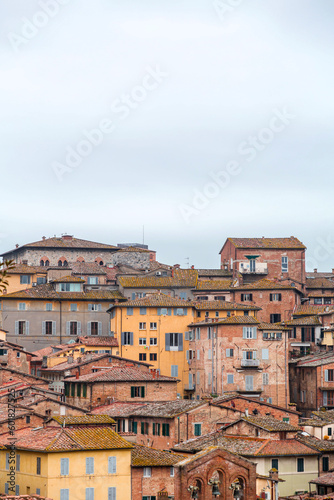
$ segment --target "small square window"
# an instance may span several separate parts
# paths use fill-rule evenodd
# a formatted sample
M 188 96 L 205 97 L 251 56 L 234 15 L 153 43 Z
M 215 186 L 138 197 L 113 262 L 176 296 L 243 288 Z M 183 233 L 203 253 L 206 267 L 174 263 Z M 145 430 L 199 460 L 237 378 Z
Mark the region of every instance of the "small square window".
M 143 476 L 144 477 L 151 477 L 152 473 L 151 467 L 144 467 Z
M 52 303 L 46 303 L 46 311 L 52 311 Z
M 19 310 L 26 310 L 26 303 L 19 303 Z
M 70 308 L 71 312 L 76 312 L 77 310 L 77 305 L 78 304 L 75 303 L 71 304 Z

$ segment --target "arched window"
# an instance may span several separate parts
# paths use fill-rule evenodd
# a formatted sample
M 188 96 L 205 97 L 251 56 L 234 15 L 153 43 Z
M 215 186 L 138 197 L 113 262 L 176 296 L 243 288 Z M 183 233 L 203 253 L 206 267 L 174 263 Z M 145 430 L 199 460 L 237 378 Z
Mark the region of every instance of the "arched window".
M 104 264 L 102 260 L 99 262 L 100 267 L 101 266 L 105 265 Z
M 49 260 L 46 260 L 45 262 L 45 266 L 49 266 L 50 265 Z
M 44 266 L 44 260 L 41 260 L 40 262 L 40 266 Z
M 68 266 L 68 262 L 65 260 L 64 259 L 63 266 L 66 267 Z
M 61 267 L 63 266 L 61 265 L 63 265 L 61 260 L 58 261 L 58 266 Z

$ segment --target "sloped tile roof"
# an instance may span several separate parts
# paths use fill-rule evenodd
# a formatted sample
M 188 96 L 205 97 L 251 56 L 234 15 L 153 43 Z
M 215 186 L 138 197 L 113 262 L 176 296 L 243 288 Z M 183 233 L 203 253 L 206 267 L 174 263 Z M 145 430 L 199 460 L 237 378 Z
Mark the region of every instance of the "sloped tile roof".
M 307 316 L 305 317 L 298 317 L 292 320 L 285 322 L 282 323 L 282 325 L 291 326 L 303 326 L 307 325 L 314 326 L 322 325 L 322 324 L 318 316 Z
M 200 300 L 193 303 L 196 310 L 241 310 L 245 311 L 250 310 L 261 310 L 261 308 L 254 305 L 249 305 L 226 301 L 216 300 Z
M 109 415 L 103 414 L 96 415 L 92 415 L 86 414 L 88 415 L 70 416 L 55 416 L 51 418 L 59 424 L 64 427 L 70 426 L 83 425 L 111 424 L 115 424 L 115 422 Z
M 113 337 L 103 336 L 97 337 L 81 336 L 77 338 L 77 340 L 76 344 L 80 344 L 88 346 L 111 347 L 118 347 L 118 341 L 117 339 Z
M 318 451 L 334 451 L 334 442 L 329 439 L 319 439 L 313 436 L 304 436 L 304 434 L 300 432 L 297 435 L 296 439 L 302 443 L 303 443 Z
M 75 276 L 67 275 L 69 276 L 64 276 L 58 279 L 53 280 L 54 283 L 68 283 L 66 282 L 73 283 L 84 283 L 85 281 L 85 280 Z
M 175 445 L 173 449 L 177 451 L 194 453 L 202 450 L 210 446 L 220 446 L 228 451 L 242 455 L 255 455 L 258 450 L 268 441 L 268 439 L 258 438 L 254 438 L 239 436 L 223 436 L 220 431 L 216 431 L 204 435 L 194 439 L 191 439 L 182 443 Z
M 279 440 L 273 440 L 271 439 L 266 442 L 263 447 L 259 448 L 253 456 L 294 456 L 313 455 L 317 455 L 320 453 L 306 444 L 301 442 L 298 439 L 294 438 L 293 439 Z
M 173 466 L 177 463 L 185 458 L 185 455 L 178 453 L 159 450 L 141 445 L 135 444 L 132 450 L 131 455 L 132 455 L 131 464 L 134 467 L 150 467 Z
M 153 382 L 177 382 L 176 378 L 160 375 L 156 377 L 150 372 L 141 370 L 136 367 L 119 366 L 115 366 L 109 369 L 104 369 L 94 373 L 82 375 L 77 379 L 76 377 L 68 377 L 65 381 L 76 382 L 120 382 L 124 381 Z
M 310 481 L 310 483 L 315 484 L 327 486 L 334 486 L 334 472 L 329 472 L 329 473 L 322 475 L 321 476 Z
M 314 367 L 330 364 L 334 363 L 334 353 L 332 352 L 320 352 L 316 354 L 311 354 L 298 359 L 293 363 L 296 365 L 303 368 Z
M 329 305 L 324 306 L 322 305 L 298 305 L 296 309 L 293 314 L 293 316 L 312 316 L 323 313 L 327 312 L 334 311 L 334 307 Z
M 280 323 L 266 323 L 262 322 L 258 325 L 258 329 L 261 330 L 271 330 L 278 331 L 291 330 L 291 328 L 284 326 Z
M 292 236 L 291 237 L 275 238 L 227 238 L 236 248 L 255 249 L 306 249 L 305 245 L 303 245 L 296 237 Z
M 172 418 L 183 413 L 191 411 L 207 404 L 205 401 L 189 400 L 174 400 L 176 401 L 153 402 L 149 404 L 134 410 L 132 416 L 151 417 Z
M 16 430 L 15 435 L 17 439 L 15 445 L 17 449 L 38 450 L 48 452 L 73 451 L 80 450 L 117 449 L 131 449 L 132 445 L 112 430 L 110 426 L 78 426 L 70 428 L 54 427 L 39 428 L 35 430 L 28 428 L 20 429 Z M 8 444 L 8 433 L 0 435 L 0 448 L 5 449 Z
M 299 427 L 293 426 L 286 422 L 281 421 L 272 417 L 247 416 L 249 417 L 242 417 L 241 420 L 242 420 L 270 432 L 275 432 L 280 431 L 293 432 L 293 431 L 297 432 L 300 430 Z
M 232 276 L 233 272 L 229 270 L 221 269 L 197 269 L 198 275 L 200 277 L 204 276 L 207 277 L 227 277 Z
M 140 298 L 133 300 L 129 300 L 124 303 L 118 303 L 117 306 L 120 307 L 175 307 L 184 308 L 193 306 L 192 302 L 176 298 L 171 297 L 162 293 L 154 293 L 139 299 Z
M 198 280 L 196 289 L 201 291 L 208 290 L 208 291 L 213 290 L 219 290 L 230 291 L 228 290 L 232 287 L 233 279 L 216 279 L 206 280 L 200 279 L 202 280 Z
M 265 278 L 263 279 L 257 280 L 252 283 L 235 286 L 234 289 L 243 290 L 251 290 L 264 289 L 268 290 L 275 289 L 291 289 L 296 290 L 296 287 L 286 282 L 281 282 L 277 280 L 272 280 Z
M 13 268 L 8 270 L 8 275 L 15 274 L 33 274 L 40 273 L 47 274 L 47 268 L 42 266 L 34 266 L 22 264 L 15 264 Z
M 204 321 L 193 323 L 187 326 L 205 326 L 224 325 L 228 325 L 232 324 L 239 325 L 237 324 L 252 325 L 259 325 L 260 321 L 253 317 L 254 316 L 233 316 L 225 318 L 219 319 L 217 322 L 215 317 L 212 321 Z
M 53 300 L 99 300 L 103 301 L 114 300 L 126 300 L 124 296 L 120 292 L 112 290 L 89 290 L 81 292 L 56 292 L 52 284 L 49 283 L 36 286 L 28 289 L 15 292 L 1 296 L 2 300 L 18 299 L 33 300 L 46 300 L 44 299 Z
M 107 357 L 111 355 L 107 353 L 91 353 L 91 358 L 87 360 L 87 357 L 80 357 L 73 360 L 72 362 L 67 360 L 66 357 L 64 362 L 58 364 L 51 367 L 41 369 L 41 373 L 58 372 L 63 372 L 68 370 L 73 369 L 86 364 L 94 364 L 94 362 Z
M 195 287 L 197 282 L 197 271 L 190 269 L 174 269 L 174 276 L 167 277 L 147 276 L 143 276 L 127 277 L 125 276 L 119 277 L 119 283 L 125 288 L 152 288 L 156 289 L 171 288 L 180 288 L 184 287 L 186 288 Z
M 323 277 L 319 277 L 315 278 L 306 278 L 306 286 L 307 290 L 315 288 L 328 289 L 334 289 L 334 282 L 330 280 Z
M 312 414 L 313 415 L 322 420 L 327 422 L 328 423 L 334 423 L 334 410 L 322 410 L 320 411 L 313 411 Z M 333 362 L 334 360 L 334 355 L 333 357 Z
M 71 265 L 72 269 L 72 274 L 75 275 L 77 274 L 82 275 L 106 275 L 108 267 L 102 266 L 95 262 L 77 262 Z
M 38 248 L 42 247 L 49 248 L 71 248 L 90 249 L 88 248 L 97 249 L 117 249 L 117 246 L 94 242 L 87 240 L 80 239 L 72 237 L 71 239 L 60 237 L 51 237 L 46 239 L 31 243 L 26 244 L 19 247 L 19 248 L 28 247 L 34 247 Z
M 128 417 L 132 415 L 134 411 L 141 407 L 145 406 L 151 403 L 132 402 L 128 402 L 118 401 L 109 405 L 105 405 L 100 407 L 95 408 L 90 412 L 93 414 L 106 414 L 113 417 Z

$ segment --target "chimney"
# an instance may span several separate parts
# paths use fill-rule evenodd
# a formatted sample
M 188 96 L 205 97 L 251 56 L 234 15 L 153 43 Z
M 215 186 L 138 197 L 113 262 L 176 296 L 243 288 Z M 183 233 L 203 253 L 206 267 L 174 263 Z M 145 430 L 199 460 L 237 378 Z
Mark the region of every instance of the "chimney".
M 192 264 L 191 269 L 194 269 L 194 265 L 193 266 Z
M 76 379 L 79 379 L 79 371 L 77 371 L 76 374 Z
M 16 244 L 15 247 L 18 248 L 19 246 L 19 244 Z
M 278 471 L 274 468 L 270 470 L 269 469 L 269 474 L 270 478 L 274 481 L 278 481 Z
M 65 240 L 70 241 L 74 238 L 73 237 L 72 235 L 68 235 L 64 234 L 66 235 L 62 235 L 62 239 Z
M 46 238 L 45 236 L 42 236 L 42 237 L 43 242 Z
M 314 271 L 314 273 L 317 273 L 317 268 L 315 268 Z

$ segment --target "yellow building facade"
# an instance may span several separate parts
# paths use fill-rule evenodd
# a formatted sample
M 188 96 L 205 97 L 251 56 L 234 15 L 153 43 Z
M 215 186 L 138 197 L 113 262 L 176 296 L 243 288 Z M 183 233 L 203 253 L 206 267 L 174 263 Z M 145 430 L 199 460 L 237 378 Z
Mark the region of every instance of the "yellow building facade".
M 85 426 L 78 426 L 70 428 L 52 427 L 41 429 L 21 429 L 16 432 L 15 452 L 5 448 L 4 444 L 5 438 L 1 435 L 0 464 L 1 486 L 1 493 L 18 494 L 36 494 L 57 500 L 131 500 L 131 453 L 132 445 L 126 441 L 112 430 L 110 426 L 99 427 Z M 14 474 L 10 468 L 13 462 L 16 469 Z
M 189 301 L 173 298 L 163 294 L 155 293 L 142 298 L 113 305 L 109 310 L 111 317 L 111 323 L 110 330 L 118 340 L 120 356 L 139 361 L 150 363 L 154 369 L 158 369 L 162 375 L 175 377 L 179 379 L 178 392 L 179 397 L 190 397 L 194 389 L 192 376 L 189 377 L 189 361 L 192 354 L 189 350 L 189 325 L 194 322 L 206 320 L 210 322 L 233 315 L 241 315 L 248 314 L 254 316 L 259 308 L 240 305 L 222 301 L 206 301 L 196 303 Z

